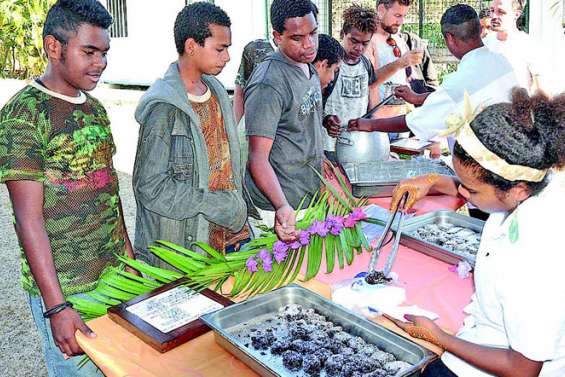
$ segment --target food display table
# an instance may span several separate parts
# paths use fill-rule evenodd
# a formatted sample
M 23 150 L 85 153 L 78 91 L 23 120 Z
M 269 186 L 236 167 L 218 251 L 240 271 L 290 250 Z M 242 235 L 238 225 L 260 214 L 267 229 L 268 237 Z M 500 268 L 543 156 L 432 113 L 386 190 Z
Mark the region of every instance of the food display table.
M 182 376 L 186 377 L 245 376 L 256 376 L 255 372 L 215 343 L 213 333 L 207 333 L 164 354 L 159 353 L 104 315 L 87 323 L 97 335 L 95 339 L 88 338 L 81 333 L 77 333 L 78 342 L 88 355 L 107 376 L 120 376 L 145 377 L 164 376 L 171 377 Z M 468 303 L 473 291 L 472 277 L 463 280 L 449 270 L 450 265 L 405 247 L 401 246 L 393 269 L 399 276 L 399 285 L 406 289 L 407 305 L 415 305 L 439 314 L 438 324 L 448 331 L 454 333 L 461 326 L 463 317 L 463 307 Z M 314 280 L 298 283 L 329 299 L 331 293 L 330 284 L 353 277 L 356 273 L 366 270 L 370 254 L 364 253 L 356 256 L 353 263 L 342 270 L 336 268 L 332 274 L 323 274 L 323 268 Z M 455 209 L 461 204 L 457 199 L 441 196 L 434 196 L 419 202 L 416 208 L 416 214 L 443 209 Z M 390 322 L 382 317 L 370 318 L 401 335 L 408 336 Z M 387 208 L 391 198 L 371 199 L 371 202 Z M 415 340 L 438 354 L 440 349 L 428 343 Z M 379 262 L 381 268 L 391 245 L 384 250 Z

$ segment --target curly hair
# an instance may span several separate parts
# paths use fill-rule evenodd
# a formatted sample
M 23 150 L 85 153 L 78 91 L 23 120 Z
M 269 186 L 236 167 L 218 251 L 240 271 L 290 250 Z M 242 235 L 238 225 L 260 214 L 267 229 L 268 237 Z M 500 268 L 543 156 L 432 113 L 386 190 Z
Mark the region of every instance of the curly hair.
M 201 1 L 185 6 L 179 13 L 176 18 L 174 26 L 174 36 L 176 48 L 179 55 L 183 54 L 185 50 L 185 42 L 192 37 L 199 45 L 204 46 L 205 39 L 212 36 L 209 26 L 212 24 L 227 27 L 231 27 L 231 20 L 224 10 L 212 3 Z
M 345 56 L 345 52 L 343 48 L 339 42 L 334 38 L 328 35 L 324 34 L 319 34 L 319 44 L 317 54 L 315 59 L 313 63 L 320 61 L 327 60 L 328 65 L 332 65 L 342 60 Z
M 548 169 L 565 165 L 565 93 L 551 99 L 540 93 L 530 98 L 525 89 L 515 88 L 512 94 L 512 103 L 504 103 L 492 105 L 483 110 L 471 123 L 471 127 L 477 137 L 485 147 L 510 164 L 525 166 L 541 170 Z M 503 193 L 520 183 L 526 184 L 530 191 L 531 195 L 537 195 L 547 184 L 547 178 L 541 182 L 510 181 L 481 167 L 457 142 L 454 149 L 454 157 L 458 159 L 462 165 L 472 168 L 480 180 L 495 187 Z
M 284 30 L 284 25 L 287 19 L 306 16 L 308 14 L 312 12 L 317 21 L 318 8 L 309 0 L 274 0 L 271 5 L 270 12 L 270 17 L 273 30 L 283 34 Z
M 84 23 L 106 29 L 112 24 L 113 18 L 100 2 L 96 0 L 58 0 L 49 10 L 44 24 L 42 36 L 44 38 L 49 35 L 53 35 L 61 44 L 66 44 L 71 34 L 76 32 L 79 26 Z
M 375 11 L 369 8 L 362 7 L 356 3 L 345 10 L 343 14 L 343 24 L 341 34 L 346 34 L 350 32 L 354 28 L 364 33 L 375 33 L 377 29 L 377 16 Z

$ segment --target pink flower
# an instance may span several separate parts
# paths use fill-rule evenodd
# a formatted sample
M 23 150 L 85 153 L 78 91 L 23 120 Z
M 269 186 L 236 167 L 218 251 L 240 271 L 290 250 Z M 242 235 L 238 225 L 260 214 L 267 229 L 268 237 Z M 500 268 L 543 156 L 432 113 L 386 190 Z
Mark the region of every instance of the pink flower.
M 350 215 L 351 216 L 357 221 L 359 221 L 367 219 L 367 216 L 363 210 L 359 207 L 358 207 L 354 209 Z
M 258 264 L 254 256 L 252 256 L 248 258 L 246 262 L 246 266 L 249 272 L 252 273 L 257 272 L 258 270 Z
M 347 216 L 344 221 L 344 227 L 347 228 L 351 228 L 355 227 L 355 226 L 357 222 L 354 217 L 351 214 Z

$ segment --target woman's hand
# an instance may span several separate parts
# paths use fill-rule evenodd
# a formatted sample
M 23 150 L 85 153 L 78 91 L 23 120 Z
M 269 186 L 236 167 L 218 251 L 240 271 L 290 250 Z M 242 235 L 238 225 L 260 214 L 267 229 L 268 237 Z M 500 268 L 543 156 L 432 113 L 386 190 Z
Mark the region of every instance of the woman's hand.
M 434 185 L 439 179 L 439 174 L 429 174 L 422 176 L 416 177 L 401 181 L 395 188 L 393 192 L 390 210 L 392 213 L 396 210 L 403 196 L 407 193 L 408 197 L 404 206 L 401 210 L 406 211 L 412 208 L 416 202 L 426 196 Z
M 444 344 L 443 339 L 447 334 L 431 320 L 426 317 L 422 316 L 405 315 L 406 322 L 398 320 L 383 313 L 384 317 L 390 320 L 412 337 L 427 341 L 441 348 L 446 348 L 442 345 Z

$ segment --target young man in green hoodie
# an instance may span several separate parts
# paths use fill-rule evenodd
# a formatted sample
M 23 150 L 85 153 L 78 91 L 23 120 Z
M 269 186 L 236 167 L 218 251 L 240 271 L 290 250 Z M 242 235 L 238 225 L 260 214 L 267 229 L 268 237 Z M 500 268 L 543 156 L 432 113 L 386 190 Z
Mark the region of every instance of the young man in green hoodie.
M 230 102 L 226 90 L 214 76 L 219 74 L 230 59 L 228 49 L 231 44 L 230 19 L 222 9 L 208 2 L 198 2 L 185 7 L 177 16 L 174 28 L 175 43 L 179 56 L 178 61 L 171 64 L 163 78 L 156 81 L 142 97 L 136 111 L 136 118 L 141 126 L 133 175 L 133 184 L 137 205 L 136 231 L 134 247 L 140 257 L 155 265 L 164 265 L 161 261 L 147 253 L 148 247 L 156 240 L 166 240 L 190 248 L 195 241 L 205 242 L 217 249 L 228 252 L 238 249 L 239 245 L 250 237 L 246 226 L 247 208 L 242 193 L 243 169 L 235 124 Z

